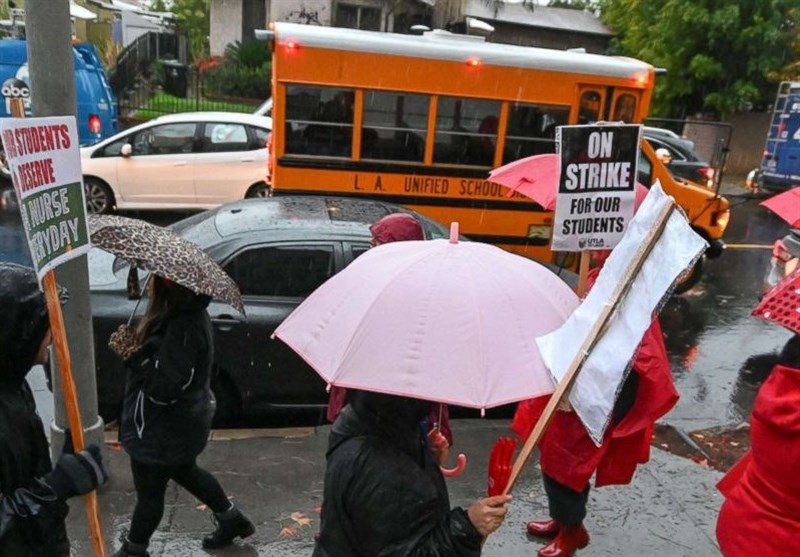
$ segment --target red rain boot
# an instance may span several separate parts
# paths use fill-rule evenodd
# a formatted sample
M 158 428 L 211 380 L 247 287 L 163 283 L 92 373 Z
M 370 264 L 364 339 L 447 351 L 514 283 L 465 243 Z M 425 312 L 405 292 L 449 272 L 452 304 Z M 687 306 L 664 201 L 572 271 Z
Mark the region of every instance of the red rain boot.
M 578 549 L 585 548 L 589 542 L 589 537 L 588 533 L 583 525 L 561 526 L 559 533 L 553 541 L 538 552 L 538 557 L 569 557 Z
M 551 519 L 545 520 L 536 520 L 528 522 L 526 526 L 527 533 L 532 536 L 542 538 L 553 538 L 559 533 L 560 527 L 556 521 Z

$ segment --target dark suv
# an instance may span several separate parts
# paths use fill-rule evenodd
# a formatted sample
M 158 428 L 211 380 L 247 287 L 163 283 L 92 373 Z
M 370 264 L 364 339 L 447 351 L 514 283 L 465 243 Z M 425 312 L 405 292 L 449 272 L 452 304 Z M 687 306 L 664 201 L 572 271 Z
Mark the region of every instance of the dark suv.
M 711 164 L 704 160 L 694 151 L 692 142 L 679 137 L 673 137 L 666 134 L 655 132 L 651 129 L 644 127 L 643 136 L 651 145 L 659 156 L 661 149 L 666 150 L 669 156 L 669 162 L 664 161 L 668 169 L 675 177 L 684 179 L 699 185 L 713 188 L 715 171 Z

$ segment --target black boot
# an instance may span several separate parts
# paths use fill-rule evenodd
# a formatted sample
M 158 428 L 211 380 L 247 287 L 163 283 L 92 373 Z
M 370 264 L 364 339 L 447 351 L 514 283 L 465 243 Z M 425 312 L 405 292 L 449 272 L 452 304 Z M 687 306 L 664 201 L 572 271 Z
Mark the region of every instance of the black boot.
M 151 557 L 147 551 L 147 544 L 135 544 L 127 540 L 125 540 L 119 550 L 114 553 L 112 557 Z
M 215 531 L 204 538 L 202 544 L 204 549 L 218 549 L 230 545 L 234 538 L 238 537 L 245 538 L 250 536 L 256 531 L 254 526 L 237 508 L 233 507 L 224 513 L 213 513 L 217 520 L 217 527 Z

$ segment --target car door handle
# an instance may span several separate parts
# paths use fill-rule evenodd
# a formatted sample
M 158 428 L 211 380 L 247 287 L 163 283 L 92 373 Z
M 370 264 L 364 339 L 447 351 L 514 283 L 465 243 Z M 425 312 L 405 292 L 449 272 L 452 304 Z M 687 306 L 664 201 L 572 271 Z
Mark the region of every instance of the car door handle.
M 174 162 L 173 165 L 175 167 L 180 167 L 187 166 L 188 163 L 185 161 L 177 161 L 179 162 Z
M 240 158 L 239 161 L 245 163 L 252 162 L 256 161 L 254 157 L 242 157 L 244 158 Z
M 224 314 L 217 316 L 211 318 L 212 323 L 216 329 L 225 332 L 232 330 L 235 327 L 239 325 L 241 321 L 235 317 L 231 315 Z

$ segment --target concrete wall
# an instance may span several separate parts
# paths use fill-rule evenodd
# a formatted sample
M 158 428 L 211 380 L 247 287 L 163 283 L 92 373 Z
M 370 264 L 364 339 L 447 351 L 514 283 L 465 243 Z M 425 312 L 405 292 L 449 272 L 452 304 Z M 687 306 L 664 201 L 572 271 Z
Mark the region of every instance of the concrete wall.
M 770 123 L 770 113 L 742 113 L 732 116 L 731 121 L 734 127 L 731 149 L 728 158 L 726 169 L 727 175 L 743 175 L 760 165 Z
M 585 48 L 587 52 L 601 54 L 606 52 L 610 38 L 605 36 L 577 33 L 553 29 L 540 28 L 494 21 L 488 21 L 496 28 L 491 37 L 491 42 L 558 49 L 579 48 Z
M 242 5 L 241 0 L 212 0 L 210 7 L 210 55 L 223 55 L 227 45 L 241 39 L 242 19 Z

